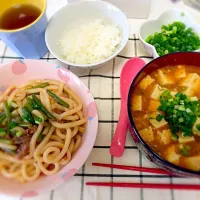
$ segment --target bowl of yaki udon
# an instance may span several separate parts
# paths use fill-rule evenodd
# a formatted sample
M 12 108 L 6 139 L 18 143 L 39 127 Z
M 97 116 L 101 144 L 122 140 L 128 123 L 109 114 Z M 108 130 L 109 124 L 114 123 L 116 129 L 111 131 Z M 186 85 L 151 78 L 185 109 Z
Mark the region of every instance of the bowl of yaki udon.
M 190 52 L 178 52 L 159 57 L 144 66 L 134 78 L 129 91 L 128 102 L 128 115 L 130 123 L 130 128 L 134 141 L 141 152 L 152 162 L 162 168 L 167 170 L 173 174 L 180 176 L 192 177 L 200 177 L 200 92 L 200 53 Z
M 33 60 L 18 60 L 11 63 L 5 64 L 0 67 L 0 139 L 0 194 L 24 197 L 36 196 L 44 192 L 49 191 L 68 181 L 84 163 L 93 147 L 97 133 L 98 119 L 96 105 L 90 91 L 82 82 L 78 77 L 71 72 L 56 65 L 45 62 Z

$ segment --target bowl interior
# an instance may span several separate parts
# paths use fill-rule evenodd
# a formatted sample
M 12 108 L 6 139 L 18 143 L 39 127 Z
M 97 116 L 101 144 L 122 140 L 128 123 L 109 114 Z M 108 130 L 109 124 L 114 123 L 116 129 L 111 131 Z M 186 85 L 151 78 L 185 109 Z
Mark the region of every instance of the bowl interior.
M 179 52 L 175 53 L 169 54 L 156 58 L 158 59 L 155 59 L 149 63 L 142 69 L 140 71 L 135 78 L 134 78 L 129 90 L 128 102 L 127 106 L 129 119 L 131 126 L 131 127 L 134 132 L 133 137 L 134 135 L 134 139 L 136 142 L 136 144 L 142 145 L 142 149 L 144 149 L 143 153 L 148 154 L 149 151 L 151 155 L 159 161 L 156 163 L 160 163 L 159 167 L 164 167 L 168 170 L 170 170 L 177 174 L 182 174 L 190 176 L 200 176 L 200 172 L 197 172 L 185 169 L 175 165 L 169 162 L 161 157 L 149 147 L 145 141 L 143 140 L 138 131 L 133 120 L 130 107 L 131 105 L 131 97 L 132 93 L 137 86 L 138 82 L 145 76 L 153 71 L 165 66 L 171 66 L 173 69 L 173 66 L 178 65 L 192 65 L 200 67 L 200 53 L 194 52 Z
M 88 118 L 88 122 L 86 125 L 86 130 L 84 135 L 82 144 L 80 148 L 72 159 L 70 163 L 63 167 L 59 172 L 54 175 L 50 176 L 41 176 L 38 180 L 21 185 L 15 181 L 0 176 L 0 185 L 1 183 L 0 193 L 8 195 L 25 197 L 28 196 L 34 196 L 41 193 L 54 189 L 61 184 L 65 182 L 76 173 L 79 168 L 83 165 L 93 147 L 97 133 L 98 121 L 98 117 L 95 103 L 91 93 L 89 90 L 82 82 L 79 78 L 69 71 L 64 69 L 59 66 L 45 62 L 36 60 L 26 60 L 20 61 L 18 60 L 14 62 L 2 65 L 0 68 L 0 93 L 3 93 L 8 86 L 14 84 L 16 85 L 25 83 L 29 80 L 34 79 L 51 79 L 63 81 L 82 99 L 83 105 L 84 115 Z
M 89 22 L 93 20 L 101 18 L 105 18 L 109 24 L 118 24 L 122 31 L 123 37 L 122 35 L 122 40 L 116 52 L 117 55 L 123 48 L 127 42 L 129 33 L 129 27 L 127 19 L 123 12 L 116 7 L 108 3 L 101 1 L 82 1 L 74 3 L 65 6 L 58 11 L 51 19 L 46 30 L 45 36 L 47 45 L 50 50 L 54 55 L 56 57 L 65 63 L 72 65 L 76 65 L 66 61 L 63 57 L 60 50 L 59 46 L 57 45 L 59 38 L 69 30 L 75 28 L 80 27 L 81 24 Z M 86 65 L 79 65 L 77 65 L 81 67 Z M 97 63 L 93 65 L 101 64 Z

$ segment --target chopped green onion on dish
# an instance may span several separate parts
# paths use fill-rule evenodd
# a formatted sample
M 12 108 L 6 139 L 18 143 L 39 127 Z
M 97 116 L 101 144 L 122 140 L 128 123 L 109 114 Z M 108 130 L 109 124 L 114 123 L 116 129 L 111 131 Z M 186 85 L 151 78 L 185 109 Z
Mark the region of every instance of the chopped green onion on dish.
M 192 28 L 187 28 L 185 24 L 179 21 L 176 21 L 171 24 L 166 25 L 162 25 L 161 30 L 161 32 L 157 32 L 152 35 L 151 35 L 146 38 L 146 42 L 152 45 L 156 48 L 157 53 L 161 56 L 170 53 L 174 52 L 187 51 L 194 51 L 200 48 L 200 38 L 197 33 L 194 32 Z

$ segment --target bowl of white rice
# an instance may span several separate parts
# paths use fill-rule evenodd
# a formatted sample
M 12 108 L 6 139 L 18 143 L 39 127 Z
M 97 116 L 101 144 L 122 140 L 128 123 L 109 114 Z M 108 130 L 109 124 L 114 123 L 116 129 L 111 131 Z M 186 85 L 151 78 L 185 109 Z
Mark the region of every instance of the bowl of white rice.
M 66 64 L 73 66 L 85 68 L 91 68 L 99 66 L 104 63 L 114 58 L 125 46 L 128 40 L 129 34 L 129 26 L 128 21 L 124 13 L 119 9 L 113 5 L 109 3 L 102 1 L 97 1 L 81 1 L 69 4 L 65 6 L 58 10 L 50 20 L 46 30 L 45 37 L 46 42 L 47 46 L 52 54 L 59 60 Z

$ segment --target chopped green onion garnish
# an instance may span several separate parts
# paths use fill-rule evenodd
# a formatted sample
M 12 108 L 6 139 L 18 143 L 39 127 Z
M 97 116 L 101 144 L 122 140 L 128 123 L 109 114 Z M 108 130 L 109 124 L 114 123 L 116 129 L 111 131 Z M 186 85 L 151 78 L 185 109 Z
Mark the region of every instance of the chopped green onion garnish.
M 200 124 L 197 124 L 196 127 L 199 132 L 200 130 Z
M 177 141 L 178 140 L 178 136 L 176 135 L 172 135 L 171 139 L 174 141 Z
M 178 120 L 181 124 L 184 120 L 183 118 L 179 118 Z
M 194 51 L 199 49 L 200 47 L 200 38 L 198 34 L 191 28 L 186 27 L 186 25 L 180 21 L 176 21 L 171 24 L 161 26 L 161 32 L 156 32 L 152 35 L 151 35 L 146 38 L 146 42 L 154 46 L 159 56 L 174 52 L 187 51 Z
M 160 122 L 163 118 L 163 115 L 159 114 L 158 115 L 156 118 L 156 120 Z
M 190 147 L 188 146 L 183 146 L 183 144 L 180 148 L 180 153 L 184 156 L 189 156 Z
M 186 108 L 185 112 L 186 111 L 188 113 L 192 112 L 190 108 Z
M 180 92 L 176 93 L 175 96 L 170 95 L 170 91 L 166 90 L 160 97 L 160 101 L 161 105 L 157 109 L 164 112 L 163 113 L 157 116 L 156 119 L 158 121 L 162 120 L 163 116 L 168 123 L 170 128 L 173 135 L 177 135 L 178 132 L 182 132 L 182 137 L 188 136 L 192 136 L 193 132 L 192 128 L 197 119 L 198 116 L 200 116 L 200 105 L 199 101 L 194 101 L 197 97 L 190 98 Z M 200 131 L 200 126 L 199 124 L 199 129 L 196 129 Z M 173 137 L 174 139 L 175 141 L 175 137 Z
M 185 111 L 185 106 L 181 105 L 178 107 L 179 112 L 180 111 Z

